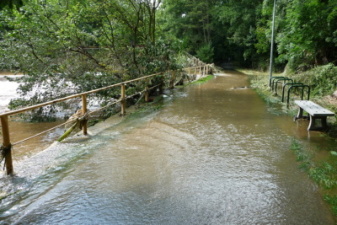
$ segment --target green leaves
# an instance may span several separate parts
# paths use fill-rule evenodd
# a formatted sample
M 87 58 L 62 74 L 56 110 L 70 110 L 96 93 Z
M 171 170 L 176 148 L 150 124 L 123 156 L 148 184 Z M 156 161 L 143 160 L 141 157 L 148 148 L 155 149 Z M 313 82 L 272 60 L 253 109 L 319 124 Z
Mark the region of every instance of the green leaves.
M 209 1 L 201 0 L 203 1 L 187 0 L 167 0 L 163 2 L 163 13 L 166 19 L 162 21 L 163 29 L 168 31 L 181 41 L 185 50 L 193 54 L 197 54 L 197 51 L 202 51 L 203 47 L 200 46 L 211 46 L 212 38 L 214 27 L 212 21 L 212 3 L 217 1 Z M 213 53 L 212 51 L 210 56 L 209 54 L 210 61 L 213 61 Z M 212 50 L 213 46 L 207 49 Z
M 214 53 L 214 49 L 211 44 L 212 43 L 209 43 L 202 46 L 198 49 L 197 49 L 196 53 L 198 58 L 207 63 L 212 63 L 213 61 Z
M 28 96 L 32 90 L 36 93 L 29 99 L 21 99 L 13 102 L 13 106 L 27 104 L 31 104 L 52 99 L 71 93 L 90 90 L 132 78 L 177 67 L 175 63 L 175 49 L 171 43 L 157 32 L 156 15 L 161 0 L 144 0 L 140 1 L 128 0 L 123 1 L 115 0 L 62 0 L 35 1 L 25 0 L 20 8 L 7 8 L 0 11 L 1 26 L 5 28 L 0 31 L 0 68 L 15 70 L 28 74 L 23 79 L 23 84 L 19 87 L 23 97 Z M 112 93 L 102 92 L 101 95 L 116 95 Z
M 337 6 L 332 4 L 333 0 L 328 3 L 317 0 L 304 1 L 296 0 L 286 6 L 286 13 L 284 26 L 278 36 L 277 41 L 279 44 L 279 52 L 283 55 L 281 56 L 291 62 L 295 71 L 300 64 L 315 65 L 325 64 L 335 59 L 336 46 L 334 44 L 334 33 L 336 29 L 336 25 L 331 23 L 330 21 L 334 20 L 334 13 Z

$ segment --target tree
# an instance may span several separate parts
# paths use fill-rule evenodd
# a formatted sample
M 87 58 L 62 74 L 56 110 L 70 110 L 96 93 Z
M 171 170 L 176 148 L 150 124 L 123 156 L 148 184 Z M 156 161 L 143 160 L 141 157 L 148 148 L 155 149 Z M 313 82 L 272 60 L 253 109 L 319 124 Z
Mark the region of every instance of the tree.
M 22 4 L 22 0 L 2 0 L 0 3 L 0 10 L 1 10 L 6 7 L 11 7 L 9 8 L 18 7 L 22 6 L 23 2 Z
M 262 4 L 257 0 L 252 1 L 248 0 L 226 0 L 228 1 L 214 0 L 208 1 L 204 0 L 200 1 L 190 0 L 168 0 L 164 2 L 164 7 L 167 22 L 166 29 L 170 32 L 174 33 L 177 38 L 183 41 L 184 45 L 188 52 L 199 57 L 207 62 L 218 61 L 226 61 L 230 59 L 234 61 L 245 61 L 249 64 L 256 59 L 256 49 L 254 45 L 256 42 L 256 24 L 259 18 Z
M 200 1 L 194 0 L 167 0 L 163 2 L 163 6 L 165 21 L 163 25 L 165 31 L 173 34 L 177 38 L 183 42 L 183 47 L 190 53 L 199 56 L 203 60 L 207 62 L 213 62 L 212 30 L 213 32 L 211 13 L 212 3 L 215 1 L 208 1 L 204 0 Z
M 319 0 L 311 0 L 303 2 L 303 1 L 296 0 L 287 6 L 286 11 L 286 23 L 277 40 L 279 43 L 279 49 L 282 58 L 284 58 L 292 63 L 295 67 L 302 64 L 304 65 L 325 64 L 329 61 L 328 57 L 329 53 L 328 54 L 329 49 L 334 47 L 334 46 L 326 42 L 326 38 L 330 36 L 331 28 L 327 20 L 327 15 L 329 10 L 326 3 Z
M 166 53 L 163 49 L 163 40 L 158 46 L 156 38 L 156 12 L 162 0 L 127 0 L 123 1 L 113 0 L 108 1 L 96 0 L 86 0 L 82 1 L 70 0 L 23 0 L 23 6 L 18 9 L 4 9 L 1 14 L 1 19 L 8 28 L 0 42 L 1 65 L 23 72 L 28 75 L 23 78 L 24 82 L 20 89 L 23 97 L 35 88 L 36 94 L 26 102 L 30 104 L 48 100 L 68 94 L 81 92 L 151 73 L 165 70 L 171 66 Z M 71 83 L 72 87 L 66 87 Z
M 232 46 L 235 52 L 233 52 L 231 54 L 236 60 L 245 61 L 247 62 L 246 65 L 248 65 L 255 61 L 257 57 L 255 45 L 257 39 L 256 36 L 256 31 L 257 23 L 261 16 L 261 11 L 262 5 L 261 1 L 257 0 L 229 0 L 219 4 L 216 10 L 217 18 L 227 29 L 227 36 L 228 46 Z M 234 54 L 237 52 L 241 55 Z
M 276 62 L 282 65 L 288 63 L 289 67 L 295 70 L 305 70 L 317 65 L 323 65 L 336 60 L 336 41 L 335 34 L 337 29 L 336 24 L 336 12 L 337 2 L 334 0 L 313 0 L 305 1 L 297 0 L 293 1 L 285 0 L 277 0 L 277 35 L 276 40 L 277 58 Z M 271 1 L 265 0 L 264 4 L 262 20 L 258 21 L 258 38 L 259 42 L 256 46 L 260 52 L 264 52 L 268 49 L 265 44 L 269 37 L 270 33 L 270 20 L 267 15 L 271 15 Z

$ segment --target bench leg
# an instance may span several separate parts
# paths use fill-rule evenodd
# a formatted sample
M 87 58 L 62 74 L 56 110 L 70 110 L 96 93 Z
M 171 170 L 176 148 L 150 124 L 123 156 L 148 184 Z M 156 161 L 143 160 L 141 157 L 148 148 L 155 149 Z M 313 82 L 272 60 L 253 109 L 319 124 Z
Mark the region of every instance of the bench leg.
M 294 119 L 295 122 L 298 118 L 299 119 L 303 118 L 303 109 L 301 108 L 300 107 L 297 115 Z
M 295 121 L 299 119 L 309 119 L 309 117 L 307 116 L 302 115 L 304 114 L 304 110 L 301 108 L 299 108 L 299 110 L 296 116 L 293 118 L 294 120 Z
M 309 130 L 313 130 L 315 126 L 315 120 L 316 118 L 311 116 L 310 114 L 310 122 L 307 129 L 309 132 Z
M 323 130 L 327 128 L 328 127 L 327 122 L 327 117 L 325 116 L 318 117 L 314 117 L 310 115 L 310 121 L 309 125 L 307 129 L 308 131 L 311 130 Z M 316 127 L 316 120 L 319 119 L 321 120 L 321 127 Z
M 321 117 L 321 119 L 322 129 L 326 129 L 328 127 L 327 122 L 327 117 Z

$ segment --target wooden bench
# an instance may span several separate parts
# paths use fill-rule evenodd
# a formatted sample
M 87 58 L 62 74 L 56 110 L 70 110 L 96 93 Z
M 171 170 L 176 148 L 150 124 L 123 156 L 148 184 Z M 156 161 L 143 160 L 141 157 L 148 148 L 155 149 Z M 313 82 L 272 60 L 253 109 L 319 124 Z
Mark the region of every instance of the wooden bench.
M 308 113 L 310 120 L 309 126 L 308 126 L 307 130 L 319 130 L 326 129 L 327 127 L 327 116 L 332 116 L 336 115 L 332 112 L 322 107 L 311 101 L 305 100 L 295 100 L 295 104 L 299 105 L 299 110 L 297 115 L 294 119 L 295 121 L 298 119 L 304 118 L 308 118 L 308 116 L 303 116 L 303 111 L 305 111 Z M 317 119 L 321 120 L 321 126 L 317 126 L 316 121 Z

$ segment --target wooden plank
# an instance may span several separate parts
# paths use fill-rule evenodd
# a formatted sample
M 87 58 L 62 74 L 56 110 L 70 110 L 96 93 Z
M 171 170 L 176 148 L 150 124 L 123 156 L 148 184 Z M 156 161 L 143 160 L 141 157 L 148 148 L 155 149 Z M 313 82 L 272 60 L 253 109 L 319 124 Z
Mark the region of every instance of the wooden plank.
M 307 112 L 312 116 L 334 116 L 335 114 L 329 110 L 322 107 L 311 101 L 303 100 L 295 100 L 295 103 L 301 108 Z

